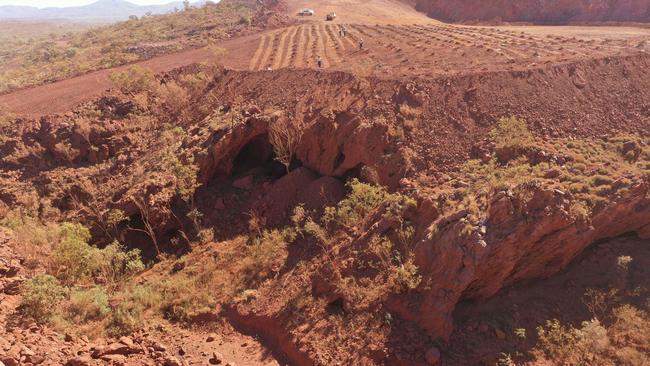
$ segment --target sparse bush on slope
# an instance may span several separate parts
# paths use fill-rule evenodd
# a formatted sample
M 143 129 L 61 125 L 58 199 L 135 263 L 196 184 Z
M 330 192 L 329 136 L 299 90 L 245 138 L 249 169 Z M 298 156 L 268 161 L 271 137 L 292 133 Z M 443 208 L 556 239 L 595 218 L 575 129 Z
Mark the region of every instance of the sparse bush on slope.
M 41 323 L 46 323 L 51 319 L 58 306 L 64 299 L 66 295 L 66 290 L 55 277 L 48 275 L 38 275 L 29 280 L 25 285 L 21 305 L 24 314 Z
M 141 261 L 139 250 L 126 251 L 117 243 L 110 244 L 105 249 L 99 249 L 88 244 L 90 233 L 88 229 L 79 224 L 63 223 L 60 228 L 60 241 L 54 245 L 51 262 L 53 273 L 65 284 L 72 285 L 85 281 L 97 281 L 107 286 L 112 286 L 117 282 L 128 276 L 143 270 L 144 266 Z
M 132 65 L 126 71 L 112 73 L 110 77 L 115 86 L 119 88 L 123 92 L 127 94 L 134 95 L 145 92 L 151 91 L 156 84 L 155 76 L 151 70 L 137 65 Z
M 67 78 L 91 71 L 109 68 L 191 47 L 205 46 L 235 33 L 244 31 L 255 25 L 253 20 L 261 5 L 256 1 L 236 1 L 224 0 L 217 4 L 207 4 L 201 8 L 192 7 L 185 11 L 169 14 L 149 16 L 91 29 L 83 32 L 66 34 L 52 39 L 45 37 L 32 42 L 14 44 L 6 51 L 0 51 L 0 55 L 6 60 L 0 67 L 0 92 L 5 92 L 12 89 Z M 242 22 L 244 18 L 252 21 Z
M 578 327 L 563 325 L 557 320 L 547 321 L 545 325 L 538 327 L 538 339 L 536 347 L 532 350 L 532 354 L 537 360 L 566 365 L 612 365 L 616 364 L 635 365 L 644 365 L 650 362 L 650 338 L 647 333 L 650 326 L 650 314 L 646 311 L 630 305 L 622 305 L 612 310 L 610 323 L 604 325 L 596 318 L 584 322 Z
M 58 225 L 44 225 L 33 219 L 25 218 L 21 220 L 5 218 L 0 224 L 16 233 L 26 228 L 32 232 L 52 232 L 48 240 L 42 240 L 39 235 L 29 237 L 24 235 L 26 248 L 33 248 L 37 245 L 45 247 L 44 252 L 39 255 L 40 271 L 45 270 L 46 274 L 38 274 L 25 283 L 21 308 L 24 315 L 40 323 L 52 325 L 62 330 L 77 326 L 83 329 L 86 324 L 107 321 L 107 317 L 112 316 L 112 312 L 108 304 L 109 295 L 114 294 L 127 278 L 145 269 L 138 250 L 125 250 L 119 243 L 113 243 L 102 249 L 89 245 L 90 235 L 88 229 L 79 224 L 65 223 Z

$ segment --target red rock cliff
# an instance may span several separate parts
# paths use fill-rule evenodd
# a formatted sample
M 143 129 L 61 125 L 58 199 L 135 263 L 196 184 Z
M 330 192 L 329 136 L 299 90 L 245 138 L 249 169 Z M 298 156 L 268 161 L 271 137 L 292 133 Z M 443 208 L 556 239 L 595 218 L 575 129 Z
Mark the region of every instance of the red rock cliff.
M 650 22 L 650 0 L 418 0 L 416 6 L 418 10 L 425 12 L 432 17 L 445 21 L 495 20 L 558 24 L 572 22 L 628 21 L 645 22 Z

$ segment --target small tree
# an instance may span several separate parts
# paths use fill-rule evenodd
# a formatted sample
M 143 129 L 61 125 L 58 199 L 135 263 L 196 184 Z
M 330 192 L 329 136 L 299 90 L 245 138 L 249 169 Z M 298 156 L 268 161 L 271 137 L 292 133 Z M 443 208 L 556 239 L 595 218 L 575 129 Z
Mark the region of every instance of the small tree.
M 0 105 L 0 129 L 5 127 L 10 126 L 11 123 L 15 121 L 16 117 L 16 116 L 9 112 L 7 109 Z
M 141 232 L 145 234 L 150 237 L 155 248 L 158 257 L 161 253 L 158 243 L 156 232 L 154 227 L 151 221 L 151 212 L 149 204 L 147 202 L 146 198 L 142 197 L 133 197 L 132 201 L 138 209 L 143 223 L 144 229 L 136 228 L 129 226 L 129 229 L 134 231 Z
M 111 81 L 123 92 L 127 94 L 133 95 L 151 90 L 155 84 L 155 78 L 154 74 L 151 70 L 137 65 L 133 65 L 123 72 L 115 72 L 110 75 Z
M 304 127 L 303 123 L 297 120 L 291 121 L 285 118 L 280 118 L 269 125 L 269 139 L 274 151 L 276 160 L 284 165 L 288 173 L 290 170 L 290 165 L 300 142 L 304 131 Z
M 38 275 L 27 282 L 24 286 L 24 291 L 21 303 L 21 307 L 24 314 L 32 318 L 39 323 L 47 323 L 56 310 L 58 305 L 66 297 L 66 290 L 55 277 L 48 275 Z

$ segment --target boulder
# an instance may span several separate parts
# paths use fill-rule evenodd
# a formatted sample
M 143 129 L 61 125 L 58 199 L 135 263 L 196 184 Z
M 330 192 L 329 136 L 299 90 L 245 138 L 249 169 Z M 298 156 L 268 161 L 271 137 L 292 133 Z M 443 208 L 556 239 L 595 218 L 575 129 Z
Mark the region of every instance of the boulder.
M 142 351 L 140 348 L 134 345 L 128 345 L 121 343 L 113 343 L 109 345 L 104 347 L 99 347 L 94 349 L 92 355 L 93 358 L 101 358 L 107 355 L 127 355 L 137 353 L 141 353 Z
M 505 332 L 500 329 L 497 328 L 494 330 L 496 338 L 500 340 L 504 340 L 506 339 L 506 335 Z
M 216 334 L 212 333 L 211 333 L 207 336 L 206 341 L 207 343 L 215 341 L 217 337 L 216 338 Z
M 157 342 L 153 343 L 152 347 L 155 351 L 162 352 L 166 352 L 167 348 L 166 346 L 161 343 Z
M 182 366 L 182 364 L 177 358 L 170 356 L 166 358 L 165 359 L 163 363 L 164 366 Z
M 425 360 L 428 365 L 438 365 L 441 357 L 441 354 L 437 347 L 430 347 L 425 354 Z
M 124 336 L 119 339 L 119 343 L 130 347 L 134 347 L 135 346 L 133 341 L 131 338 Z
M 212 357 L 209 359 L 209 363 L 213 365 L 217 365 L 222 364 L 224 360 L 222 355 L 218 352 L 217 353 L 216 351 L 212 353 Z
M 253 180 L 253 175 L 249 175 L 235 180 L 232 184 L 233 187 L 238 188 L 244 190 L 249 190 L 253 188 L 254 181 Z
M 81 356 L 70 359 L 66 362 L 65 366 L 89 366 L 92 364 L 92 360 L 90 358 L 82 356 Z
M 1 356 L 0 359 L 0 363 L 4 364 L 6 366 L 19 366 L 19 364 L 20 364 L 18 360 L 12 357 L 6 356 Z

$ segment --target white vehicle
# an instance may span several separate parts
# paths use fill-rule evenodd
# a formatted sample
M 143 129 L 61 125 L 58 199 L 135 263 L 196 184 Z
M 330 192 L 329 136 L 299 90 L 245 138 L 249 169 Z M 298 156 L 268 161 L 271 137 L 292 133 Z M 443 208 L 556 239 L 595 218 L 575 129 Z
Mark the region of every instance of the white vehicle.
M 304 8 L 306 9 L 302 9 L 299 13 L 299 15 L 304 16 L 313 16 L 315 13 L 313 9 Z

